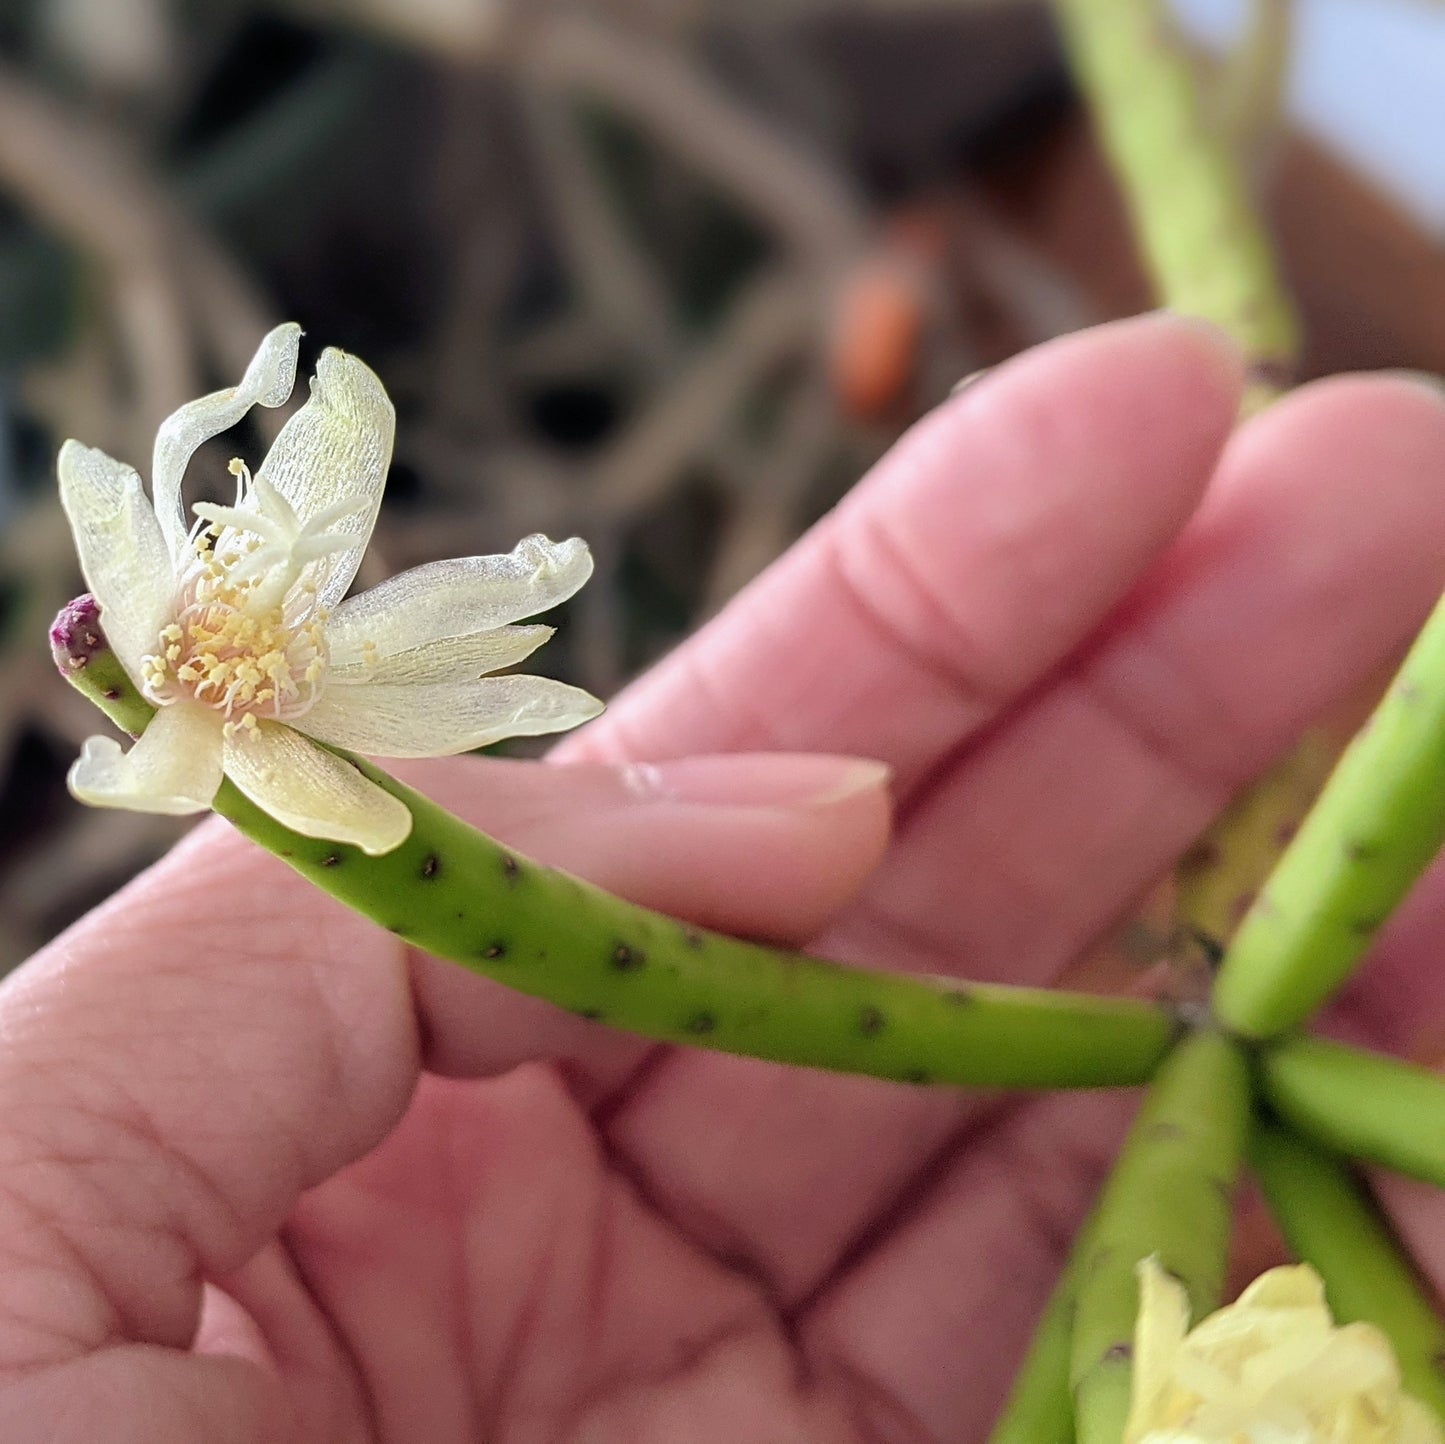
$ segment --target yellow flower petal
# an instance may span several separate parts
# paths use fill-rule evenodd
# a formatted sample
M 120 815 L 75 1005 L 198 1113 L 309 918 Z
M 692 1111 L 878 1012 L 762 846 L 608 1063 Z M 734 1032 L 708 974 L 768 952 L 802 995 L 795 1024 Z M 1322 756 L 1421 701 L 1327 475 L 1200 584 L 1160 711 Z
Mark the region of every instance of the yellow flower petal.
M 181 704 L 161 709 L 128 752 L 109 736 L 88 738 L 67 779 L 72 794 L 89 805 L 181 816 L 209 810 L 221 780 L 222 721 L 219 715 L 201 706 Z
M 71 440 L 62 445 L 58 465 L 61 500 L 73 532 L 83 574 L 101 610 L 107 641 L 134 682 L 140 684 L 142 657 L 155 650 L 157 637 L 173 606 L 175 583 L 165 539 L 137 472 L 103 453 Z
M 186 557 L 186 540 L 190 526 L 181 506 L 182 485 L 187 466 L 197 449 L 206 441 L 237 424 L 255 404 L 271 408 L 284 404 L 294 388 L 301 327 L 295 323 L 284 323 L 266 334 L 239 384 L 188 403 L 170 416 L 159 428 L 154 449 L 151 478 L 156 515 L 166 538 L 173 565 L 179 565 Z
M 316 559 L 302 576 L 317 586 L 319 606 L 331 607 L 343 597 L 353 578 L 375 522 L 391 457 L 395 412 L 378 377 L 359 359 L 331 348 L 321 354 L 308 402 L 285 424 L 261 467 L 257 478 L 271 484 L 293 509 L 302 525 L 323 513 L 354 500 L 363 504 L 327 530 L 356 537 L 355 547 Z
M 482 747 L 507 737 L 543 735 L 574 727 L 601 713 L 602 703 L 584 691 L 547 678 L 520 675 L 445 683 L 408 684 L 364 683 L 328 688 L 314 706 L 295 725 L 323 742 L 380 757 L 421 757 L 450 755 Z
M 1136 1327 L 1134 1393 L 1124 1444 L 1256 1444 L 1445 1444 L 1445 1432 L 1431 1413 L 1401 1390 L 1399 1371 L 1388 1340 L 1377 1328 L 1361 1322 L 1335 1328 L 1319 1277 L 1306 1265 L 1271 1270 L 1252 1283 L 1234 1304 L 1216 1312 L 1186 1334 L 1187 1306 L 1183 1289 L 1151 1259 L 1140 1265 L 1140 1310 Z
M 342 667 L 361 660 L 361 650 L 368 641 L 385 652 L 417 647 L 433 642 L 488 631 L 545 612 L 572 596 L 590 577 L 593 565 L 587 545 L 575 537 L 556 544 L 540 534 L 526 537 L 509 554 L 438 561 L 406 571 L 340 604 L 329 622 L 328 635 L 334 664 Z
M 412 825 L 411 813 L 401 802 L 363 776 L 353 765 L 330 753 L 288 727 L 264 721 L 253 730 L 233 734 L 224 744 L 225 775 L 253 802 L 284 825 L 305 836 L 351 844 L 374 856 L 389 852 L 406 840 Z
M 554 629 L 544 626 L 508 627 L 408 646 L 404 644 L 406 635 L 398 628 L 384 632 L 385 642 L 359 647 L 354 660 L 338 663 L 334 647 L 327 676 L 327 686 L 347 686 L 365 682 L 388 683 L 453 683 L 470 681 L 523 661 L 554 634 Z

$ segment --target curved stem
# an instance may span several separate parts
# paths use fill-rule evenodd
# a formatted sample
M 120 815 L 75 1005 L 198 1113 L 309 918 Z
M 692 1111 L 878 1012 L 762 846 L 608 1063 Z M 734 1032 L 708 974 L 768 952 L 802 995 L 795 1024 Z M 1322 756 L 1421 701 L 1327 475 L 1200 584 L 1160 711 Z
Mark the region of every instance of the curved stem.
M 1322 1276 L 1332 1312 L 1340 1322 L 1367 1321 L 1382 1329 L 1392 1344 L 1406 1389 L 1445 1419 L 1445 1330 L 1435 1307 L 1381 1214 L 1344 1165 L 1281 1127 L 1262 1121 L 1253 1132 L 1250 1148 L 1251 1164 L 1291 1250 Z
M 1056 0 L 1056 9 L 1078 79 L 1086 93 L 1105 148 L 1123 190 L 1144 257 L 1162 301 L 1174 309 L 1212 319 L 1241 341 L 1255 379 L 1245 409 L 1266 404 L 1292 377 L 1299 329 L 1280 280 L 1268 237 L 1256 215 L 1245 181 L 1201 94 L 1188 57 L 1171 33 L 1163 0 Z
M 1259 1069 L 1262 1091 L 1274 1110 L 1291 1125 L 1335 1151 L 1374 1162 L 1445 1188 L 1445 1077 L 1399 1060 L 1311 1037 L 1287 1037 L 1260 1054 Z
M 1299 356 L 1298 326 L 1265 228 L 1255 210 L 1246 167 L 1169 22 L 1162 0 L 1057 0 L 1056 7 L 1074 67 L 1134 223 L 1135 232 L 1161 304 L 1215 321 L 1232 335 L 1244 350 L 1252 375 L 1243 408 L 1246 415 L 1259 410 L 1289 385 Z M 1287 757 L 1243 792 L 1182 860 L 1178 870 L 1174 962 L 1186 970 L 1198 959 L 1213 967 L 1294 829 L 1328 776 L 1340 745 L 1323 729 L 1307 735 Z M 1259 0 L 1257 31 L 1247 53 L 1283 65 L 1285 0 Z
M 1087 1251 L 1089 1237 L 1086 1224 L 1036 1325 L 1026 1353 L 1018 1368 L 1010 1394 L 989 1436 L 987 1444 L 1075 1444 L 1074 1403 L 1070 1380 L 1078 1273 Z
M 359 758 L 348 758 L 369 778 L 403 801 L 413 814 L 413 830 L 400 848 L 381 856 L 291 832 L 224 782 L 214 809 L 319 887 L 419 948 L 594 1020 L 660 1040 L 907 1082 L 1010 1088 L 1106 1087 L 1134 1085 L 1149 1078 L 1174 1038 L 1175 1022 L 1162 1008 L 1143 1001 L 964 983 L 868 971 L 709 933 L 629 903 L 512 852 Z M 93 624 L 58 625 L 53 637 L 64 674 L 126 731 L 141 732 L 152 712 L 105 645 L 91 603 Z
M 1377 709 L 1351 744 L 1240 927 L 1224 959 L 1214 992 L 1215 1013 L 1231 1028 L 1249 1037 L 1269 1038 L 1293 1028 L 1310 1016 L 1346 979 L 1365 954 L 1378 930 L 1445 840 L 1445 606 L 1438 605 Z
M 1237 1044 L 1221 1032 L 1202 1031 L 1185 1038 L 1162 1065 L 1102 1194 L 1079 1265 L 1071 1367 L 1078 1444 L 1119 1444 L 1130 1405 L 1133 1340 L 1139 1304 L 1137 1265 L 1151 1255 L 1187 1288 L 1195 1320 L 1217 1305 L 1224 1275 L 1234 1185 L 1249 1121 L 1248 1065 Z

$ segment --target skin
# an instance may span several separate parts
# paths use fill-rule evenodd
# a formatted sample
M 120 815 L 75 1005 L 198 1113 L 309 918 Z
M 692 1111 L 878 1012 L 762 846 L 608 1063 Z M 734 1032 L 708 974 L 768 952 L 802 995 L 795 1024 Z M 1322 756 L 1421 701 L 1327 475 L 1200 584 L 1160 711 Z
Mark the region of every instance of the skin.
M 661 1444 L 907 1444 L 980 1439 L 1130 1111 L 1127 1094 L 993 1101 L 643 1044 L 420 956 L 330 902 L 214 821 L 53 945 L 0 988 L 0 1436 L 9 1441 L 475 1441 Z M 405 778 L 521 850 L 703 925 L 819 946 L 851 962 L 1046 984 L 1159 876 L 1228 798 L 1313 718 L 1394 657 L 1445 583 L 1445 403 L 1402 378 L 1341 378 L 1306 388 L 1227 439 L 1241 378 L 1229 346 L 1207 328 L 1154 316 L 1053 343 L 1009 364 L 927 417 L 833 514 L 725 612 L 554 754 L 569 767 L 460 761 L 408 767 Z M 1405 1047 L 1438 1006 L 1445 890 L 1426 884 L 1351 1002 L 1351 1031 L 1378 1046 Z M 1442 1235 L 1438 1193 L 1397 1198 L 1406 1231 Z M 884 789 L 838 756 L 880 757 L 892 767 L 893 830 Z

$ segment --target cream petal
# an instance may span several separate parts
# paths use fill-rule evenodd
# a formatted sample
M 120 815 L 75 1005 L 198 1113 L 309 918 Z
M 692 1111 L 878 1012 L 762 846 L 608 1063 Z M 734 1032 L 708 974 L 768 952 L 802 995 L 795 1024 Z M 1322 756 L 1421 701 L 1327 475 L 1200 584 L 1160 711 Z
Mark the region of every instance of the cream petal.
M 254 733 L 235 733 L 224 742 L 225 775 L 254 803 L 284 825 L 306 836 L 355 845 L 371 855 L 385 854 L 400 845 L 411 831 L 412 815 L 403 803 L 363 776 L 351 763 L 332 754 L 285 725 L 262 721 Z
M 545 626 L 506 627 L 387 652 L 378 647 L 373 654 L 362 653 L 359 659 L 338 665 L 333 651 L 326 684 L 345 686 L 366 683 L 412 684 L 473 681 L 487 673 L 518 664 L 549 639 L 555 630 Z
M 1131 1409 L 1124 1433 L 1125 1444 L 1141 1444 L 1156 1421 L 1156 1411 L 1176 1369 L 1189 1325 L 1189 1305 L 1186 1290 L 1150 1256 L 1138 1266 L 1139 1300 L 1135 1331 Z
M 195 400 L 180 408 L 161 425 L 156 438 L 152 467 L 152 486 L 155 509 L 174 563 L 179 564 L 186 551 L 186 541 L 190 528 L 181 500 L 184 474 L 192 456 L 203 443 L 234 425 L 256 404 L 273 409 L 285 403 L 294 388 L 301 327 L 295 323 L 285 323 L 266 334 L 239 385 Z
M 222 719 L 216 711 L 180 702 L 159 709 L 144 733 L 127 752 L 111 737 L 97 736 L 87 740 L 67 779 L 71 794 L 90 805 L 180 816 L 208 810 L 222 779 Z
M 326 629 L 333 662 L 344 666 L 361 659 L 363 644 L 370 641 L 382 652 L 391 653 L 419 647 L 432 641 L 486 631 L 547 611 L 573 595 L 590 577 L 593 562 L 585 542 L 575 537 L 556 544 L 540 534 L 526 537 L 508 554 L 457 559 L 427 564 L 399 574 L 336 607 Z
M 140 684 L 140 660 L 157 649 L 160 630 L 169 621 L 175 593 L 174 571 L 162 531 L 136 471 L 99 451 L 68 440 L 60 451 L 58 469 L 61 501 L 73 531 L 83 574 L 100 608 L 108 642 L 133 680 Z
M 259 477 L 272 484 L 296 512 L 301 524 L 339 504 L 355 501 L 362 504 L 332 525 L 331 533 L 357 538 L 354 546 L 310 562 L 302 579 L 317 586 L 319 605 L 330 608 L 343 597 L 354 575 L 375 522 L 391 457 L 395 412 L 380 381 L 365 364 L 348 354 L 329 348 L 320 357 L 308 402 L 286 423 L 260 469 Z
M 546 678 L 518 675 L 458 683 L 404 684 L 367 683 L 329 688 L 296 725 L 324 742 L 372 755 L 401 758 L 450 755 L 482 747 L 507 737 L 539 735 L 572 728 L 599 714 L 603 704 L 586 692 Z

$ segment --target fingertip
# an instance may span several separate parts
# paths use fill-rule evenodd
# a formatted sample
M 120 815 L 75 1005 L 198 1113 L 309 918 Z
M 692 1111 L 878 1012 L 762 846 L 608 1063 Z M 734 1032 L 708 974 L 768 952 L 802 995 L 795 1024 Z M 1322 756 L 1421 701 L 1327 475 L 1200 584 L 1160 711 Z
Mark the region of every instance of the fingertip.
M 1165 400 L 1187 396 L 1202 415 L 1224 430 L 1235 420 L 1248 369 L 1240 346 L 1228 331 L 1205 318 L 1164 310 L 1156 310 L 1067 334 L 1025 352 L 955 388 L 940 410 L 982 410 L 1022 382 L 1030 388 L 1074 390 L 1079 384 L 1117 388 L 1121 384 L 1133 392 L 1141 408 L 1151 406 L 1151 394 Z
M 1431 448 L 1445 443 L 1445 388 L 1436 377 L 1420 372 L 1381 371 L 1333 375 L 1302 385 L 1252 421 L 1246 431 L 1256 434 L 1271 434 L 1283 429 L 1303 428 L 1313 433 L 1321 425 L 1332 435 L 1364 437 L 1373 445 L 1385 444 L 1407 448 Z

